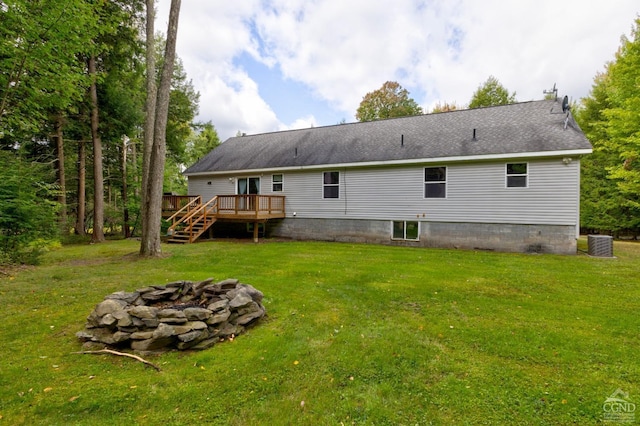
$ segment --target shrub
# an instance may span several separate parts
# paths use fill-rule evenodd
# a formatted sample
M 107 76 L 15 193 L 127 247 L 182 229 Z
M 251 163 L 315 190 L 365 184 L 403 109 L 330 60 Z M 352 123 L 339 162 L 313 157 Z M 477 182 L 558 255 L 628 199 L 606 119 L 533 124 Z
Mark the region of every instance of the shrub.
M 0 182 L 0 244 L 0 263 L 21 263 L 32 264 L 36 263 L 46 246 L 57 234 L 56 214 L 57 204 L 51 200 L 53 193 L 51 186 L 44 181 L 47 173 L 45 168 L 38 164 L 27 163 L 11 152 L 0 152 Z

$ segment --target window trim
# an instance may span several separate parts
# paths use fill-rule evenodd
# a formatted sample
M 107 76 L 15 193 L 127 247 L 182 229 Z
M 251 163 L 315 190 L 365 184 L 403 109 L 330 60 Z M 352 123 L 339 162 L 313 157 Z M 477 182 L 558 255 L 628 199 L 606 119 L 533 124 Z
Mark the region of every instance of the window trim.
M 444 199 L 448 198 L 448 166 L 429 166 L 423 168 L 423 199 Z M 427 181 L 426 173 L 427 169 L 440 169 L 440 168 L 444 169 L 445 176 L 443 181 Z M 440 185 L 444 184 L 444 197 L 439 197 L 427 196 L 427 185 L 434 185 L 436 184 Z
M 529 188 L 529 162 L 510 162 L 505 164 L 505 189 L 524 189 Z M 518 165 L 520 164 L 524 164 L 526 168 L 526 173 L 509 173 L 509 165 Z M 525 185 L 523 186 L 513 185 L 509 185 L 509 177 L 525 177 Z
M 416 242 L 420 241 L 420 221 L 408 220 L 391 220 L 391 240 L 396 241 L 407 241 Z M 407 238 L 407 223 L 415 223 L 417 227 L 417 235 L 415 239 Z M 402 223 L 403 229 L 403 237 L 399 238 L 395 237 L 394 233 L 395 229 L 395 223 Z
M 322 200 L 336 200 L 340 199 L 340 171 L 336 170 L 331 170 L 327 171 L 322 171 Z M 328 173 L 337 173 L 337 183 L 325 183 L 325 175 Z M 326 188 L 332 188 L 337 187 L 337 197 L 327 197 L 325 192 Z
M 278 174 L 272 174 L 271 176 L 272 192 L 284 192 L 284 174 L 280 173 L 276 173 Z M 277 177 L 275 176 L 280 176 L 280 181 L 274 181 L 274 177 Z M 275 185 L 279 185 L 278 184 L 280 185 L 280 190 L 276 189 Z

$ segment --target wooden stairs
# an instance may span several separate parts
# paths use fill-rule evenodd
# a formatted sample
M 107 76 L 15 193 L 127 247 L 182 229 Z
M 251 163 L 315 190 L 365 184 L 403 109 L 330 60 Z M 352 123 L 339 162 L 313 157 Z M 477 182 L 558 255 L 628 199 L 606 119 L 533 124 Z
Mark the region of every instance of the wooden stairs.
M 168 229 L 169 238 L 167 242 L 178 244 L 192 243 L 196 241 L 198 237 L 208 230 L 217 220 L 218 204 L 218 197 L 216 196 L 207 202 L 202 204 L 201 197 L 197 197 L 167 219 L 173 223 Z

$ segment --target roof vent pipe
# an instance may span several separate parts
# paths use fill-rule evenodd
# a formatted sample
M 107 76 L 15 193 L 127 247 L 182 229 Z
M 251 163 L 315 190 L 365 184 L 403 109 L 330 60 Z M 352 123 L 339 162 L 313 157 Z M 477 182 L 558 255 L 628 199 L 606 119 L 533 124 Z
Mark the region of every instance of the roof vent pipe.
M 476 132 L 476 128 L 474 128 L 473 131 L 473 135 L 472 139 L 473 141 L 477 141 Z
M 401 147 L 404 147 L 404 136 L 405 135 L 401 134 Z

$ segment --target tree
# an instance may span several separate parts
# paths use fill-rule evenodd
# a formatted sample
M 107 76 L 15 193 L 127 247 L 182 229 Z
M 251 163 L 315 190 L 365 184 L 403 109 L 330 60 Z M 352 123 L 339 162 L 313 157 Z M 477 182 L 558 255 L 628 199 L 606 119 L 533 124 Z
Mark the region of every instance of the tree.
M 110 54 L 104 56 L 103 63 L 104 75 L 98 87 L 98 94 L 100 109 L 100 130 L 104 146 L 106 185 L 107 195 L 112 194 L 106 207 L 110 210 L 112 222 L 121 222 L 125 239 L 130 236 L 129 210 L 137 210 L 138 202 L 137 197 L 129 198 L 129 179 L 135 177 L 131 172 L 135 172 L 135 145 L 137 141 L 137 134 L 144 121 L 144 69 L 141 55 L 143 51 L 137 30 L 128 32 L 121 30 L 117 37 L 113 37 L 110 43 L 112 47 Z M 132 162 L 132 168 L 127 167 L 129 162 Z M 114 178 L 119 173 L 120 179 Z M 125 23 L 132 20 L 126 18 Z M 121 200 L 117 200 L 119 193 Z
M 148 215 L 148 201 L 149 173 L 151 162 L 151 156 L 154 139 L 155 116 L 157 97 L 155 47 L 155 32 L 154 28 L 155 14 L 155 0 L 146 0 L 146 96 L 143 151 L 141 193 L 141 210 L 142 222 L 141 226 L 142 234 L 147 239 L 152 239 L 147 228 L 149 224 Z M 155 247 L 146 247 L 141 243 L 140 254 L 152 255 L 151 251 Z M 151 240 L 144 245 L 151 245 Z
M 0 264 L 9 263 L 36 263 L 47 238 L 53 238 L 57 233 L 55 216 L 56 212 L 56 204 L 49 200 L 53 197 L 51 186 L 42 183 L 47 180 L 48 168 L 25 161 L 16 153 L 7 151 L 0 151 L 0 183 L 0 245 Z
M 0 143 L 0 149 L 22 152 L 25 160 L 53 164 L 57 173 L 55 179 L 44 183 L 54 185 L 52 194 L 61 204 L 59 221 L 64 225 L 66 204 L 70 215 L 75 213 L 76 231 L 81 234 L 89 227 L 95 229 L 94 240 L 101 240 L 108 227 L 100 232 L 102 222 L 116 224 L 120 218 L 126 219 L 128 206 L 137 209 L 141 173 L 136 161 L 135 143 L 144 118 L 142 103 L 145 90 L 141 79 L 144 61 L 140 48 L 144 41 L 140 36 L 144 0 L 88 1 L 84 0 L 54 1 L 0 0 Z M 180 170 L 186 159 L 186 141 L 192 133 L 192 122 L 197 110 L 198 95 L 181 66 L 174 61 L 175 78 L 170 89 L 170 109 L 166 134 L 168 159 L 176 164 L 175 170 Z M 160 79 L 152 62 L 151 82 L 157 83 Z M 127 197 L 128 178 L 134 183 L 131 198 Z M 148 91 L 155 103 L 156 95 L 155 89 Z M 145 133 L 154 138 L 152 118 L 152 130 Z M 123 200 L 131 199 L 131 203 L 120 202 L 119 194 Z M 157 60 L 152 49 L 151 62 Z M 152 15 L 154 2 L 150 2 Z
M 166 141 L 169 160 L 173 161 L 177 164 L 184 164 L 186 160 L 185 155 L 187 142 L 193 132 L 192 125 L 199 108 L 199 102 L 200 94 L 195 89 L 191 80 L 187 78 L 186 72 L 180 58 L 176 58 L 172 77 L 166 135 Z M 158 63 L 162 64 L 164 60 L 160 57 Z
M 418 115 L 422 114 L 423 110 L 413 99 L 409 97 L 409 92 L 403 88 L 396 82 L 386 81 L 381 88 L 372 92 L 366 94 L 360 104 L 355 115 L 356 119 L 362 122 L 391 118 Z
M 61 113 L 58 113 L 54 118 L 54 138 L 56 141 L 56 163 L 57 181 L 59 186 L 58 191 L 58 201 L 60 208 L 59 220 L 61 231 L 63 235 L 68 235 L 67 211 L 66 188 L 65 158 L 64 149 L 63 126 L 64 119 Z
M 84 0 L 70 0 L 62 2 L 55 0 L 43 0 L 37 2 L 22 0 L 0 3 L 0 110 L 0 135 L 17 137 L 37 131 L 48 118 L 49 114 L 63 111 L 74 101 L 83 97 L 86 84 L 86 77 L 83 64 L 77 60 L 77 55 L 86 52 L 89 41 L 96 33 L 96 17 L 91 3 Z
M 455 102 L 453 103 L 443 102 L 445 103 L 441 103 L 437 102 L 431 112 L 432 113 L 449 112 L 454 111 L 459 109 Z
M 74 228 L 76 235 L 84 236 L 86 235 L 85 226 L 86 204 L 86 149 L 84 140 L 78 140 L 77 157 L 78 158 L 77 165 L 77 192 L 76 197 L 77 197 L 76 220 Z
M 469 109 L 491 106 L 512 104 L 516 102 L 516 93 L 514 92 L 510 94 L 506 88 L 493 76 L 490 76 L 484 83 L 480 85 L 473 95 L 469 104 Z
M 28 144 L 35 134 L 43 134 L 45 129 L 52 129 L 38 140 L 43 149 L 49 148 L 52 155 L 56 157 L 55 164 L 57 175 L 57 197 L 60 204 L 59 222 L 64 233 L 68 230 L 66 214 L 66 183 L 63 129 L 69 109 L 84 96 L 87 80 L 84 63 L 77 59 L 89 50 L 91 38 L 97 34 L 97 20 L 93 4 L 84 0 L 71 0 L 63 2 L 51 0 L 37 1 L 13 0 L 0 3 L 0 113 L 0 144 L 10 149 Z
M 105 80 L 105 76 L 118 70 L 124 61 L 130 61 L 129 55 L 136 50 L 130 46 L 136 44 L 138 38 L 137 23 L 139 0 L 113 0 L 109 2 L 97 2 L 96 7 L 96 12 L 99 16 L 99 34 L 93 41 L 94 48 L 88 58 L 88 71 L 91 83 L 90 90 L 91 118 L 91 131 L 94 153 L 94 215 L 92 241 L 97 242 L 104 241 L 103 225 L 104 219 L 103 147 L 101 135 L 104 131 L 100 124 L 101 116 L 99 112 L 98 85 Z M 113 138 L 119 142 L 123 134 Z M 99 61 L 100 69 L 96 66 Z
M 582 105 L 576 112 L 576 118 L 588 138 L 594 146 L 594 153 L 582 160 L 581 189 L 581 225 L 590 230 L 617 235 L 627 233 L 638 235 L 640 231 L 640 142 L 640 89 L 637 85 L 640 75 L 640 19 L 636 19 L 632 40 L 623 37 L 621 46 L 617 53 L 613 62 L 607 64 L 604 72 L 596 75 L 592 89 L 588 97 L 582 100 Z
M 215 128 L 211 121 L 196 126 L 199 130 L 199 132 L 193 132 L 187 143 L 186 151 L 187 161 L 189 165 L 194 164 L 211 151 L 221 143 L 219 137 Z
M 617 155 L 619 161 L 609 169 L 611 178 L 615 179 L 619 188 L 626 196 L 629 204 L 636 208 L 640 209 L 640 68 L 640 18 L 637 18 L 631 39 L 623 38 L 621 47 L 609 71 L 610 80 L 608 95 L 610 106 L 602 111 L 606 119 L 607 148 Z
M 54 1 L 0 0 L 0 149 L 20 152 L 26 162 L 53 164 L 58 174 L 42 184 L 52 184 L 50 195 L 60 203 L 59 222 L 65 224 L 66 205 L 70 214 L 76 213 L 76 232 L 81 234 L 88 228 L 94 228 L 93 240 L 99 241 L 108 228 L 101 232 L 103 220 L 107 224 L 117 224 L 121 216 L 126 221 L 128 206 L 137 210 L 137 195 L 143 196 L 150 185 L 140 185 L 135 146 L 137 134 L 143 123 L 143 96 L 145 92 L 142 81 L 143 64 L 140 31 L 145 0 L 88 1 L 84 0 Z M 150 58 L 150 82 L 155 85 L 161 80 L 169 83 L 169 109 L 164 126 L 157 134 L 154 130 L 155 112 L 149 115 L 151 130 L 143 133 L 149 137 L 164 139 L 166 156 L 155 151 L 153 167 L 163 168 L 166 158 L 178 172 L 187 160 L 186 145 L 193 131 L 193 119 L 197 113 L 198 94 L 173 54 L 167 69 L 175 78 L 157 75 L 155 63 L 158 59 L 152 46 Z M 133 197 L 129 198 L 127 176 L 133 184 Z M 148 91 L 154 103 L 157 98 L 156 89 Z M 155 2 L 149 0 L 151 17 Z M 162 190 L 161 183 L 157 192 L 161 202 Z M 149 111 L 157 111 L 149 101 Z M 161 171 L 152 176 L 163 176 Z M 153 142 L 144 146 L 153 147 Z
M 143 231 L 141 239 L 140 255 L 145 256 L 157 256 L 161 255 L 160 235 L 162 204 L 162 189 L 166 150 L 166 134 L 171 85 L 175 56 L 178 22 L 181 0 L 172 0 L 170 10 L 165 53 L 160 82 L 157 92 L 157 98 L 154 111 L 149 108 L 153 105 L 147 104 L 147 121 L 153 115 L 153 135 L 145 135 L 145 156 L 143 166 L 143 196 L 142 211 Z M 147 27 L 147 58 L 153 54 L 153 34 L 149 43 L 149 27 Z M 148 79 L 155 79 L 155 69 L 150 69 L 148 62 L 147 74 L 148 86 L 152 86 Z M 154 0 L 147 0 L 147 15 L 149 18 L 149 9 L 154 7 Z M 151 130 L 151 126 L 146 122 L 145 131 Z M 151 25 L 148 18 L 147 26 Z
M 88 73 L 93 77 L 90 89 L 91 115 L 91 135 L 94 153 L 93 160 L 94 182 L 94 214 L 92 238 L 93 243 L 105 241 L 105 238 L 103 231 L 104 213 L 104 194 L 102 158 L 102 144 L 98 128 L 99 124 L 99 116 L 97 90 L 97 81 L 96 60 L 95 55 L 90 55 L 88 63 Z

